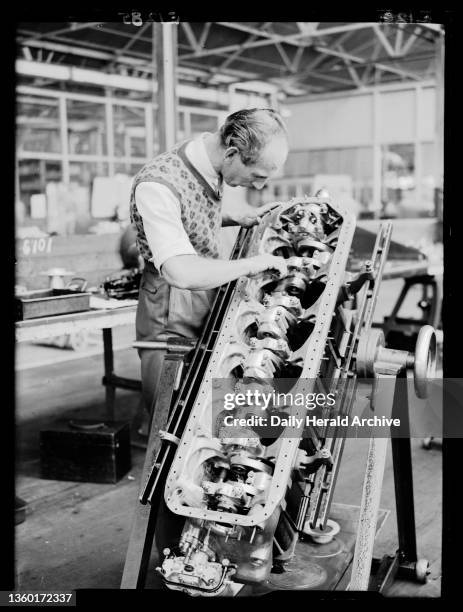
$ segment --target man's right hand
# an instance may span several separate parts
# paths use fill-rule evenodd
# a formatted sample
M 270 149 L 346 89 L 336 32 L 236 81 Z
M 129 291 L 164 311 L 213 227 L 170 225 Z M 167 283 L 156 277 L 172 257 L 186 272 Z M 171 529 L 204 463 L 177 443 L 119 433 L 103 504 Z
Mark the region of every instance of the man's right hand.
M 249 265 L 249 271 L 246 275 L 251 276 L 267 270 L 276 270 L 282 278 L 288 274 L 288 269 L 286 261 L 283 257 L 278 256 L 274 256 L 270 254 L 262 254 L 250 258 L 246 258 L 246 261 Z

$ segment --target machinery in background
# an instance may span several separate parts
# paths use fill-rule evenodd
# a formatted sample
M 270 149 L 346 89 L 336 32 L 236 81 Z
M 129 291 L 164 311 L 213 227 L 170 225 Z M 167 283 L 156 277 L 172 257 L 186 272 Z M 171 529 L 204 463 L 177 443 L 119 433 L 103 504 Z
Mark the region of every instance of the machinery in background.
M 119 299 L 137 299 L 138 297 L 141 278 L 141 273 L 136 267 L 135 269 L 123 270 L 119 273 L 115 273 L 105 279 L 102 285 L 103 290 L 108 298 Z
M 136 243 L 136 232 L 132 224 L 128 224 L 124 229 L 120 237 L 119 252 L 124 268 L 120 271 L 108 276 L 102 284 L 102 289 L 108 298 L 119 299 L 137 299 L 138 297 L 141 278 L 141 273 L 143 265 L 143 259 L 140 257 Z

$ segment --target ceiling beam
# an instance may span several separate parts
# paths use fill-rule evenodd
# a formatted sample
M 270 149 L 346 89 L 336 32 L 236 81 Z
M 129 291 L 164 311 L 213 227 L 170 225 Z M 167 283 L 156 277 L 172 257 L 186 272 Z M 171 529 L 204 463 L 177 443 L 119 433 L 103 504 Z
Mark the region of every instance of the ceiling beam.
M 142 27 L 139 27 L 137 32 L 132 36 L 131 40 L 127 42 L 125 46 L 120 49 L 116 49 L 115 52 L 118 55 L 122 54 L 130 49 L 135 42 L 140 38 L 144 31 L 146 31 L 149 25 L 149 23 L 145 23 Z
M 254 33 L 247 38 L 245 42 L 241 44 L 239 48 L 232 54 L 228 56 L 225 60 L 217 69 L 213 68 L 213 72 L 217 72 L 222 69 L 226 68 L 241 55 L 242 51 L 246 49 L 248 44 L 256 39 L 259 35 L 258 33 Z M 262 28 L 263 32 L 270 24 L 270 22 L 265 22 Z M 241 57 L 242 62 L 244 57 Z
M 198 42 L 195 35 L 189 22 L 182 22 L 184 21 L 180 22 L 183 29 L 187 37 L 188 41 L 190 45 L 194 50 L 195 52 L 199 52 L 201 51 L 201 47 Z
M 22 50 L 23 52 L 23 56 L 24 56 L 26 60 L 33 61 L 34 59 L 30 50 L 29 46 L 24 46 Z
M 359 76 L 354 68 L 350 59 L 343 57 L 343 61 L 356 87 L 360 88 L 364 86 Z M 346 53 L 345 52 L 341 45 L 337 44 L 336 49 L 342 53 Z
M 403 40 L 403 33 L 404 33 L 403 29 L 404 25 L 403 23 L 399 23 L 397 29 L 395 42 L 394 51 L 395 55 L 397 56 L 399 55 Z
M 383 46 L 390 57 L 394 57 L 396 54 L 394 49 L 387 38 L 384 32 L 378 24 L 373 25 L 373 30 Z
M 305 49 L 305 47 L 301 46 L 296 50 L 291 67 L 291 72 L 297 72 L 299 68 L 300 62 Z
M 318 26 L 320 22 L 297 22 L 297 25 L 301 33 L 305 34 L 306 36 L 310 36 L 316 31 Z
M 77 47 L 60 43 L 44 41 L 39 42 L 31 41 L 29 46 L 34 47 L 39 47 L 60 53 L 74 55 L 92 59 L 98 59 L 104 61 L 112 62 L 116 61 L 119 64 L 125 64 L 142 69 L 152 71 L 152 62 L 148 59 L 141 59 L 133 57 L 123 56 L 115 57 L 113 51 L 103 51 L 86 48 Z M 179 66 L 177 69 L 180 75 L 207 76 L 210 74 L 204 66 L 197 68 Z M 215 78 L 222 77 L 224 82 L 228 82 L 230 78 L 243 77 L 249 76 L 249 74 L 242 71 L 232 71 L 229 78 L 223 75 L 216 75 Z M 259 75 L 253 75 L 253 79 L 258 78 Z M 61 60 L 55 60 L 54 64 Z
M 312 63 L 308 65 L 304 70 L 308 73 L 315 67 L 324 61 L 328 63 L 324 65 L 324 70 L 328 70 L 333 66 L 339 63 L 339 59 L 335 58 L 330 62 L 329 58 L 323 54 L 319 54 L 317 58 L 314 59 Z M 342 44 L 352 36 L 354 32 L 352 31 L 346 31 L 337 38 L 333 43 L 338 45 Z M 371 44 L 371 40 L 367 43 L 363 43 L 358 47 L 355 48 L 355 51 L 350 52 L 355 52 L 362 49 Z
M 24 45 L 41 48 L 57 52 L 79 56 L 94 59 L 106 60 L 110 61 L 115 59 L 113 52 L 96 50 L 88 48 L 77 47 L 72 45 L 45 41 L 36 41 L 29 40 L 25 41 L 19 41 L 21 45 Z M 117 57 L 117 61 L 134 65 L 140 65 L 146 63 L 144 60 L 131 57 L 121 57 Z M 107 49 L 111 49 L 111 47 L 106 47 Z
M 365 68 L 362 80 L 362 85 L 366 86 L 372 74 L 375 70 L 375 66 L 374 62 L 378 57 L 381 49 L 381 45 L 380 41 L 376 38 L 373 51 L 371 55 L 370 62 Z
M 153 85 L 148 79 L 129 77 L 122 77 L 118 75 L 102 73 L 98 70 L 84 69 L 73 67 L 58 66 L 36 62 L 29 62 L 25 60 L 16 60 L 16 74 L 42 78 L 49 78 L 60 81 L 71 81 L 79 83 L 94 84 L 101 87 L 108 87 L 147 94 L 152 93 Z M 228 91 L 218 88 L 207 88 L 179 83 L 178 88 L 178 96 L 187 99 L 194 99 L 204 102 L 211 102 L 228 107 L 229 98 Z M 258 105 L 263 93 L 268 93 L 268 83 L 263 91 L 259 91 L 259 83 L 254 83 L 253 88 L 246 89 L 247 93 L 242 95 L 238 93 L 240 97 L 240 103 L 245 103 L 247 96 L 251 95 L 251 103 Z M 18 93 L 31 93 L 30 88 L 18 86 Z
M 38 33 L 34 33 L 32 40 L 38 40 L 42 38 L 56 35 L 64 33 L 71 32 L 93 27 L 99 25 L 100 22 L 96 22 L 82 23 L 73 22 L 71 25 L 60 29 L 47 32 Z
M 404 44 L 400 50 L 400 51 L 399 55 L 402 56 L 408 53 L 414 43 L 420 34 L 422 30 L 421 31 L 421 27 L 416 27 L 414 31 Z
M 258 35 L 257 34 L 253 34 L 248 37 L 244 43 L 224 60 L 218 67 L 213 69 L 214 72 L 225 68 L 236 59 L 240 56 L 246 45 L 256 39 Z
M 98 27 L 97 32 L 105 32 L 117 36 L 132 39 L 133 35 L 126 30 L 118 30 L 111 28 L 107 27 L 104 23 L 103 26 Z M 151 45 L 153 41 L 148 37 L 139 37 L 139 41 L 147 43 Z M 87 44 L 87 41 L 84 42 Z
M 445 30 L 443 29 L 442 25 L 438 24 L 426 23 L 420 23 L 420 27 L 430 29 L 441 34 L 444 34 Z
M 107 44 L 97 43 L 89 41 L 85 41 L 85 48 L 106 51 L 110 52 L 114 59 L 114 46 Z M 81 41 L 75 41 L 71 39 L 63 37 L 57 36 L 53 36 L 52 39 L 53 42 L 64 43 L 68 45 L 73 44 L 77 44 Z M 151 55 L 149 54 L 131 50 L 130 53 L 134 58 L 139 58 L 145 61 L 151 61 Z M 24 44 L 29 44 L 30 38 L 26 38 L 23 40 L 18 41 Z M 32 33 L 27 31 L 23 31 L 27 37 Z M 42 46 L 46 43 L 40 41 L 40 46 Z M 126 33 L 125 37 L 132 37 Z
M 288 56 L 286 52 L 282 46 L 278 41 L 275 45 L 286 67 L 289 71 L 293 71 L 293 65 Z M 304 49 L 303 46 L 302 49 Z
M 330 82 L 347 85 L 352 85 L 352 81 L 341 77 L 337 77 L 332 75 L 328 75 L 323 73 L 312 72 L 308 75 L 304 75 L 307 77 L 312 77 L 316 79 L 324 80 Z
M 199 47 L 203 48 L 205 44 L 212 24 L 212 22 L 206 22 L 202 31 L 199 41 L 198 40 Z
M 298 34 L 284 35 L 274 35 L 270 38 L 261 32 L 261 36 L 266 36 L 265 40 L 258 41 L 250 43 L 246 48 L 253 48 L 270 45 L 276 42 L 284 42 L 289 44 L 291 41 L 295 41 L 302 38 L 306 38 L 306 35 L 299 32 Z M 373 24 L 365 22 L 366 23 L 357 23 L 322 29 L 323 30 L 317 29 L 311 36 L 325 36 L 337 33 L 371 27 Z M 192 57 L 203 57 L 220 53 L 233 51 L 239 48 L 240 44 L 233 44 L 212 49 L 208 49 L 196 54 L 184 54 L 178 57 L 181 59 L 188 59 Z
M 218 25 L 245 32 L 252 34 L 256 34 L 262 37 L 265 37 L 271 39 L 275 38 L 276 35 L 261 30 L 241 23 L 233 22 L 214 22 Z M 299 47 L 302 43 L 295 41 L 286 41 L 290 44 Z
M 307 71 L 303 71 L 303 72 L 287 76 L 287 80 L 290 82 L 297 83 L 304 83 L 304 79 L 312 77 L 330 82 L 337 83 L 345 85 L 352 85 L 352 80 L 333 75 L 330 75 L 313 71 L 309 73 Z
M 342 58 L 346 58 L 354 62 L 366 65 L 371 62 L 364 59 L 348 53 L 343 53 L 330 49 L 322 47 L 316 47 L 317 51 L 331 55 L 337 56 Z M 388 66 L 385 64 L 380 64 L 375 61 L 374 63 L 376 67 L 385 72 L 389 72 L 397 74 L 413 80 L 420 80 L 422 79 L 418 76 L 409 72 Z

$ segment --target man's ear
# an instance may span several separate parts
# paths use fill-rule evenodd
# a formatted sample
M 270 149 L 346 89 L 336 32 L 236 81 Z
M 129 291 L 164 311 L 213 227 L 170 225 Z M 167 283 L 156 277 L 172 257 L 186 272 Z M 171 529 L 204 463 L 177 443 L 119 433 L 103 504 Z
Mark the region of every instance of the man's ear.
M 226 149 L 224 157 L 226 159 L 232 159 L 235 155 L 239 154 L 239 152 L 236 146 L 231 146 Z

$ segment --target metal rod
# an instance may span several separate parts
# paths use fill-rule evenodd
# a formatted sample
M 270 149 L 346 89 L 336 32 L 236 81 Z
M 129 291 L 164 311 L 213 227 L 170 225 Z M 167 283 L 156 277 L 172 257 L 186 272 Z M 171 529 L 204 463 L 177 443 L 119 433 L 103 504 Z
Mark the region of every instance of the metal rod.
M 104 373 L 103 384 L 105 384 L 105 380 L 110 381 L 114 374 L 114 361 L 112 339 L 112 328 L 103 328 L 104 362 Z M 114 408 L 115 402 L 115 387 L 111 384 L 106 384 L 105 388 L 106 402 L 106 408 L 107 418 L 110 420 L 114 420 L 115 414 Z
M 139 349 L 154 350 L 162 350 L 177 349 L 180 351 L 187 351 L 192 350 L 193 346 L 191 343 L 187 343 L 183 344 L 179 343 L 174 344 L 166 340 L 162 341 L 136 341 L 132 344 L 133 348 Z
M 349 590 L 367 591 L 369 584 L 374 543 L 376 534 L 377 519 L 380 503 L 381 493 L 385 467 L 388 442 L 388 438 L 378 438 L 372 437 L 369 444 L 359 517 L 357 535 Z M 375 401 L 378 406 L 381 402 L 382 406 L 377 413 L 390 416 L 394 399 L 390 394 L 379 393 Z M 393 383 L 396 379 L 396 374 L 377 374 L 379 379 Z

